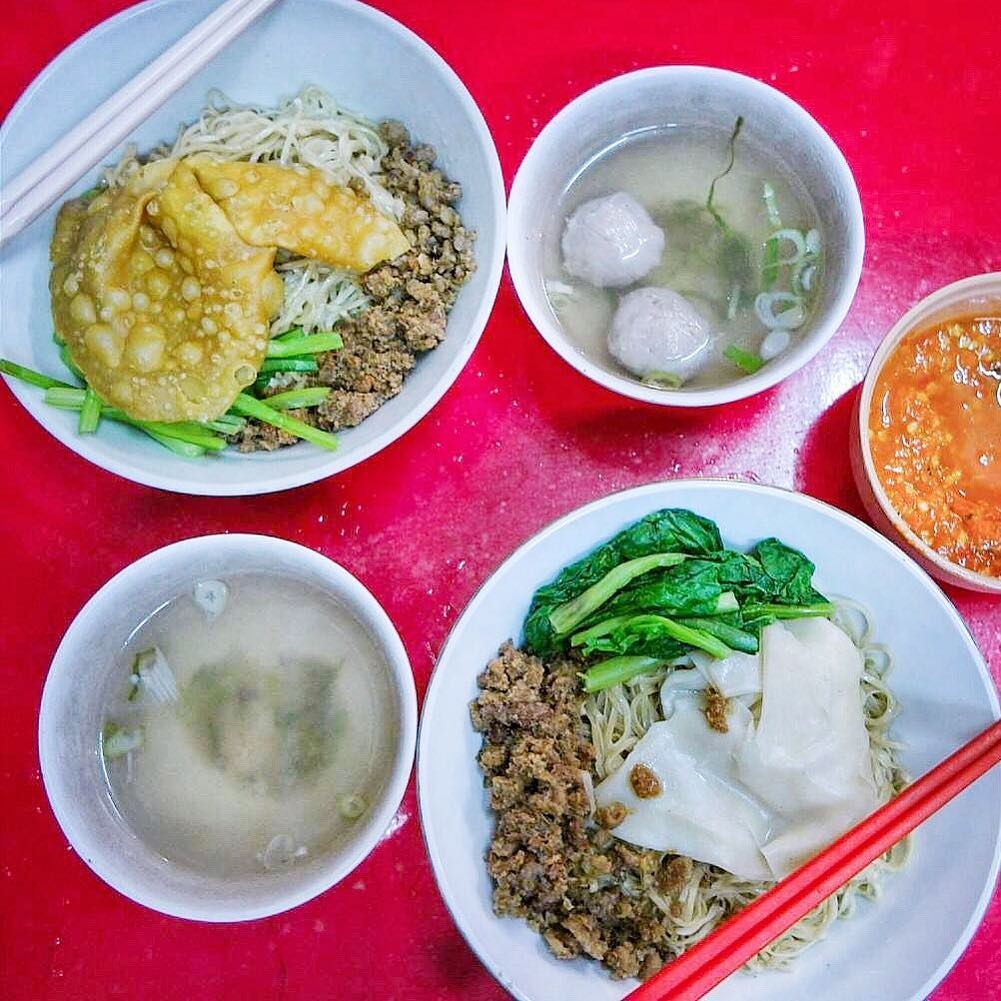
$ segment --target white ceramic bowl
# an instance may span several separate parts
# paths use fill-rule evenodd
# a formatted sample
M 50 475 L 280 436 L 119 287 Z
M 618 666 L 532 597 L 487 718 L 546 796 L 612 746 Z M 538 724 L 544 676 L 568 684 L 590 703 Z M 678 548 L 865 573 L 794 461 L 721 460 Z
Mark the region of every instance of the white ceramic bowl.
M 869 366 L 853 416 L 850 445 L 852 470 L 857 487 L 870 518 L 881 531 L 903 548 L 934 576 L 943 582 L 971 590 L 1001 596 L 1001 579 L 972 571 L 951 562 L 929 546 L 913 531 L 893 507 L 875 470 L 868 432 L 869 417 L 876 383 L 883 365 L 904 336 L 912 331 L 952 318 L 967 316 L 979 309 L 1001 315 L 1001 271 L 966 278 L 941 288 L 916 304 L 899 319 L 880 344 Z
M 369 591 L 344 568 L 310 549 L 272 537 L 234 534 L 194 538 L 161 548 L 125 568 L 100 589 L 79 612 L 60 643 L 46 679 L 39 717 L 39 753 L 43 780 L 52 809 L 69 842 L 88 866 L 112 887 L 138 903 L 170 915 L 213 922 L 246 920 L 280 913 L 313 898 L 342 880 L 369 854 L 386 831 L 402 799 L 413 764 L 417 713 L 414 683 L 405 649 L 389 618 Z M 279 572 L 318 587 L 339 600 L 358 619 L 384 657 L 396 703 L 388 707 L 395 728 L 394 751 L 381 788 L 368 813 L 343 845 L 289 870 L 239 878 L 211 877 L 165 861 L 134 834 L 111 804 L 96 739 L 101 725 L 103 679 L 120 664 L 120 648 L 133 629 L 163 602 L 187 590 L 198 581 L 254 569 Z
M 584 376 L 621 395 L 665 406 L 696 407 L 718 405 L 747 397 L 773 386 L 807 363 L 835 333 L 849 309 L 859 281 L 864 249 L 863 217 L 857 187 L 843 155 L 825 130 L 791 98 L 759 81 L 727 70 L 697 66 L 666 66 L 635 71 L 600 84 L 572 101 L 543 129 L 527 153 L 511 188 L 508 211 L 508 261 L 516 291 L 533 324 L 553 349 Z M 569 182 L 584 163 L 627 133 L 668 124 L 703 124 L 729 131 L 737 115 L 744 115 L 744 135 L 773 151 L 806 188 L 815 202 L 824 242 L 824 272 L 820 295 L 805 333 L 796 336 L 793 346 L 752 375 L 722 386 L 667 392 L 650 387 L 587 358 L 562 328 L 546 298 L 542 268 L 545 227 Z
M 618 1001 L 636 984 L 610 980 L 596 963 L 553 959 L 540 937 L 522 921 L 494 916 L 484 858 L 493 827 L 476 755 L 482 741 L 470 724 L 469 703 L 477 694 L 476 677 L 503 641 L 518 638 L 533 590 L 632 521 L 661 507 L 688 507 L 717 521 L 727 544 L 742 549 L 771 534 L 801 549 L 816 562 L 819 589 L 861 600 L 873 612 L 876 637 L 892 650 L 896 663 L 890 681 L 903 706 L 893 734 L 904 743 L 903 762 L 913 775 L 921 774 L 1000 715 L 998 699 L 981 655 L 956 611 L 925 573 L 888 541 L 849 515 L 802 495 L 748 483 L 674 480 L 605 497 L 562 518 L 519 548 L 486 582 L 459 619 L 438 660 L 424 703 L 418 754 L 418 793 L 427 847 L 442 895 L 466 940 L 499 981 L 520 1001 L 572 998 Z M 843 1001 L 922 1001 L 942 978 L 972 937 L 994 890 L 1001 848 L 1001 771 L 993 771 L 920 828 L 908 869 L 887 878 L 880 901 L 861 904 L 855 917 L 839 923 L 787 973 L 736 974 L 710 993 L 714 1001 Z
M 174 136 L 180 123 L 196 118 L 210 88 L 219 88 L 238 101 L 272 103 L 310 82 L 326 88 L 346 106 L 374 120 L 390 117 L 406 122 L 415 138 L 435 145 L 442 168 L 463 186 L 461 209 L 465 223 L 479 233 L 475 251 L 478 267 L 452 310 L 444 343 L 421 359 L 400 393 L 357 427 L 340 434 L 340 448 L 332 453 L 304 443 L 270 454 L 242 455 L 232 451 L 219 458 L 181 459 L 129 428 L 107 422 L 97 435 L 77 436 L 76 415 L 46 407 L 39 390 L 10 380 L 12 391 L 40 424 L 72 450 L 109 471 L 147 485 L 191 494 L 238 495 L 266 493 L 309 483 L 351 467 L 399 438 L 428 412 L 452 384 L 477 344 L 496 296 L 504 257 L 504 188 L 496 151 L 483 117 L 459 78 L 427 44 L 388 16 L 350 0 L 283 0 L 225 49 L 130 137 L 142 151 Z M 217 5 L 215 0 L 148 0 L 100 24 L 57 57 L 25 92 L 0 129 L 0 180 L 13 176 Z M 0 355 L 56 376 L 64 371 L 52 341 L 48 289 L 48 246 L 56 210 L 52 209 L 0 251 Z M 96 172 L 83 179 L 70 195 L 93 185 Z

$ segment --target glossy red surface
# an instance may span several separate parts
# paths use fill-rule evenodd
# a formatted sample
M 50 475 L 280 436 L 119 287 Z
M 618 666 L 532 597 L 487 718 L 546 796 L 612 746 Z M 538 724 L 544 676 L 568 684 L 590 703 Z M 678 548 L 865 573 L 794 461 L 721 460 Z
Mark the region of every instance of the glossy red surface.
M 493 130 L 508 180 L 540 127 L 571 97 L 614 74 L 657 63 L 707 63 L 735 69 L 770 81 L 806 106 L 834 136 L 857 173 L 870 241 L 860 293 L 840 333 L 804 371 L 757 399 L 712 412 L 676 413 L 625 401 L 591 385 L 561 362 L 530 328 L 506 280 L 481 345 L 447 397 L 403 440 L 345 475 L 283 495 L 225 501 L 174 496 L 124 482 L 85 463 L 53 440 L 0 388 L 0 451 L 4 458 L 0 521 L 3 706 L 0 829 L 0 995 L 13 1001 L 73 998 L 440 998 L 496 999 L 504 994 L 463 944 L 436 891 L 423 849 L 411 787 L 392 833 L 343 885 L 289 914 L 244 925 L 215 928 L 164 918 L 130 903 L 100 882 L 69 849 L 46 804 L 35 752 L 39 694 L 51 655 L 69 621 L 98 585 L 135 558 L 177 538 L 222 531 L 268 532 L 308 544 L 344 564 L 375 592 L 402 631 L 422 693 L 440 645 L 463 604 L 506 553 L 554 517 L 607 492 L 660 478 L 697 475 L 745 478 L 799 489 L 862 515 L 849 473 L 847 439 L 851 403 L 875 343 L 904 309 L 933 288 L 969 274 L 1001 269 L 1001 191 L 997 168 L 1001 81 L 994 4 L 848 0 L 828 4 L 608 2 L 437 3 L 396 0 L 380 4 L 436 47 L 467 83 Z M 46 62 L 80 33 L 124 5 L 118 0 L 36 0 L 7 6 L 0 60 L 0 104 L 5 110 Z M 937 1001 L 977 1001 L 1001 995 L 1001 899 L 997 899 L 971 947 L 935 994 Z M 999 678 L 1001 674 L 1001 602 L 956 591 L 953 596 Z

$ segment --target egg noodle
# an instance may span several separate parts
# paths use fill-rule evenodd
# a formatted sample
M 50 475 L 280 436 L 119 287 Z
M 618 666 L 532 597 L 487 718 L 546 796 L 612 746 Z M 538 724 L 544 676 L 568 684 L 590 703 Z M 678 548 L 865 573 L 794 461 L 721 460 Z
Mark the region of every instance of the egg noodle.
M 880 804 L 885 803 L 906 786 L 908 779 L 896 757 L 900 746 L 889 738 L 889 729 L 898 711 L 898 702 L 885 680 L 893 664 L 888 649 L 871 641 L 872 630 L 869 612 L 853 601 L 838 598 L 833 621 L 851 638 L 863 656 L 860 696 L 870 747 L 870 758 Z M 672 902 L 664 898 L 654 887 L 633 882 L 620 888 L 631 896 L 646 895 L 670 919 L 671 929 L 665 943 L 676 955 L 704 938 L 723 921 L 775 885 L 770 882 L 741 879 L 713 865 L 695 861 L 690 878 Z M 675 667 L 693 666 L 686 656 L 656 672 L 631 679 L 588 697 L 581 710 L 589 723 L 596 754 L 596 773 L 599 781 L 616 770 L 652 724 L 664 718 L 659 694 L 664 680 Z M 906 865 L 912 843 L 908 837 L 884 854 L 757 955 L 748 965 L 749 971 L 783 967 L 824 936 L 832 923 L 853 913 L 859 899 L 876 899 L 883 876 Z M 750 708 L 756 720 L 760 714 L 760 700 Z
M 134 146 L 130 146 L 120 162 L 104 171 L 104 183 L 113 188 L 125 183 L 143 164 L 160 159 L 204 155 L 219 161 L 269 162 L 320 169 L 337 185 L 361 184 L 377 209 L 399 221 L 404 205 L 381 184 L 381 163 L 389 148 L 373 123 L 341 107 L 333 97 L 317 86 L 305 86 L 296 96 L 283 100 L 273 108 L 236 103 L 217 90 L 210 91 L 207 104 L 196 121 L 182 127 L 172 145 L 162 145 L 140 159 Z M 270 326 L 274 336 L 298 326 L 307 334 L 330 330 L 339 321 L 365 308 L 369 301 L 352 275 L 307 258 L 287 255 L 275 266 L 285 285 L 284 304 Z

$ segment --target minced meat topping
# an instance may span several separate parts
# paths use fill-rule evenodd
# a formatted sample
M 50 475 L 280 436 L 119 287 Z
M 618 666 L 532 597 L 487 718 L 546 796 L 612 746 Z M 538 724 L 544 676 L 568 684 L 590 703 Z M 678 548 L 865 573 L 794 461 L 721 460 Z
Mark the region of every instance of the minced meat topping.
M 465 228 L 455 206 L 461 197 L 461 187 L 434 167 L 436 153 L 432 146 L 411 143 L 407 129 L 399 122 L 385 121 L 378 128 L 389 149 L 381 163 L 383 187 L 403 201 L 405 206 L 400 225 L 412 247 L 408 252 L 371 270 L 359 280 L 370 301 L 369 307 L 336 327 L 344 347 L 319 356 L 319 372 L 278 374 L 264 392 L 265 396 L 309 386 L 328 386 L 333 390 L 321 406 L 289 414 L 330 432 L 356 426 L 398 392 L 421 354 L 436 348 L 445 336 L 447 315 L 475 267 L 472 250 L 475 234 Z M 299 439 L 275 427 L 250 420 L 240 434 L 231 439 L 243 451 L 268 450 L 296 443 Z
M 667 917 L 642 890 L 653 890 L 669 901 L 686 883 L 692 871 L 691 860 L 637 848 L 615 839 L 608 830 L 625 818 L 609 808 L 593 822 L 590 816 L 590 799 L 581 773 L 593 771 L 594 753 L 587 722 L 582 718 L 578 664 L 563 660 L 547 664 L 507 643 L 479 678 L 480 695 L 471 705 L 472 724 L 484 737 L 478 758 L 497 820 L 486 861 L 494 886 L 493 908 L 498 915 L 523 918 L 542 935 L 555 957 L 570 958 L 585 955 L 601 961 L 616 978 L 651 977 L 671 955 L 665 944 L 669 930 Z

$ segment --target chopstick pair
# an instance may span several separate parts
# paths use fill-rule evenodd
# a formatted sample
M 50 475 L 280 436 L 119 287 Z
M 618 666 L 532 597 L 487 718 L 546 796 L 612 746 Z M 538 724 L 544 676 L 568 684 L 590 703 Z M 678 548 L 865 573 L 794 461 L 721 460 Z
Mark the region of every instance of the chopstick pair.
M 23 171 L 0 189 L 0 246 L 17 234 L 105 157 L 234 38 L 278 0 L 226 0 L 221 5 L 138 74 Z
M 631 993 L 628 1001 L 697 1001 L 854 876 L 984 774 L 1001 760 L 1001 721 L 997 721 L 790 876 L 768 891 Z

